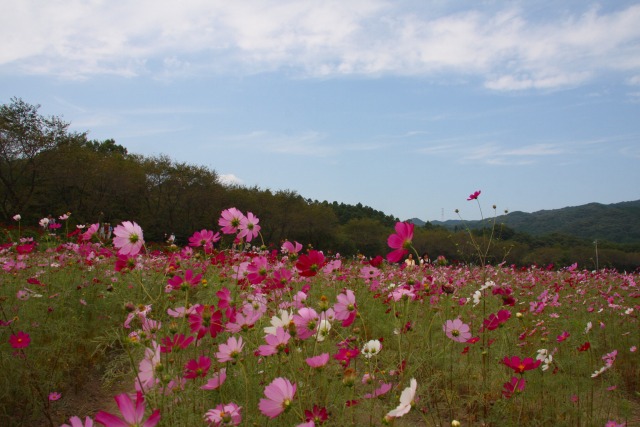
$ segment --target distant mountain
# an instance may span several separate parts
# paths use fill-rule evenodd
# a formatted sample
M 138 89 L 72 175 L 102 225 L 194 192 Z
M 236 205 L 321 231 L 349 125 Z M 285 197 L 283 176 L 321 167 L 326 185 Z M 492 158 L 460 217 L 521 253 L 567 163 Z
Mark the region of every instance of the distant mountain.
M 591 203 L 584 205 L 551 210 L 543 210 L 531 213 L 517 211 L 496 217 L 496 224 L 503 224 L 518 232 L 526 233 L 535 236 L 547 235 L 557 233 L 588 239 L 608 241 L 618 243 L 640 243 L 640 200 L 605 205 L 598 203 Z M 430 224 L 434 226 L 442 226 L 452 230 L 458 227 L 480 228 L 483 224 L 487 226 L 487 220 L 493 221 L 493 218 L 489 218 L 484 221 L 462 221 L 458 220 L 438 221 L 431 221 Z M 426 222 L 416 218 L 408 220 L 419 226 L 424 226 Z

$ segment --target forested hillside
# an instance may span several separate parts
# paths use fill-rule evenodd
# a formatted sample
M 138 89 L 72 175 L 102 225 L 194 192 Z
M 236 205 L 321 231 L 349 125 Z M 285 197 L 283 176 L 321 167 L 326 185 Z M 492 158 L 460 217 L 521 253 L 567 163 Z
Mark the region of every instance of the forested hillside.
M 518 232 L 538 236 L 557 234 L 562 234 L 584 239 L 601 240 L 617 243 L 640 244 L 640 200 L 605 205 L 598 203 L 591 203 L 586 205 L 550 210 L 543 210 L 531 213 L 517 211 L 495 217 L 497 223 L 507 226 Z M 454 230 L 465 227 L 474 228 L 486 227 L 488 221 L 493 222 L 493 217 L 485 221 L 466 221 L 454 220 L 442 222 L 436 221 L 430 223 L 435 226 L 443 226 L 449 229 Z M 425 224 L 422 220 L 414 219 L 411 221 L 419 225 Z
M 70 124 L 55 116 L 45 117 L 38 113 L 39 107 L 15 98 L 0 107 L 0 221 L 9 232 L 18 226 L 12 217 L 20 213 L 23 232 L 42 233 L 37 224 L 40 219 L 50 215 L 55 218 L 70 211 L 68 225 L 72 231 L 76 224 L 110 223 L 114 225 L 125 220 L 135 221 L 142 225 L 147 242 L 163 242 L 167 234 L 175 234 L 178 245 L 186 245 L 190 236 L 197 230 L 216 229 L 220 212 L 230 207 L 253 213 L 260 219 L 262 237 L 266 246 L 277 249 L 284 240 L 296 241 L 329 252 L 339 252 L 346 257 L 361 253 L 367 256 L 384 255 L 388 252 L 387 239 L 398 219 L 360 203 L 353 205 L 332 201 L 319 201 L 305 198 L 294 190 L 277 190 L 223 185 L 215 171 L 205 167 L 176 162 L 166 156 L 148 157 L 132 153 L 112 139 L 101 141 L 89 140 L 86 134 L 69 131 Z M 616 210 L 596 204 L 589 205 L 590 215 L 586 210 L 570 211 L 562 217 L 542 216 L 534 220 L 519 212 L 498 218 L 496 229 L 484 228 L 473 231 L 473 240 L 487 249 L 487 260 L 492 263 L 505 262 L 519 266 L 535 264 L 563 266 L 576 262 L 588 268 L 613 267 L 632 271 L 640 265 L 640 240 L 636 237 L 638 202 L 614 205 Z M 478 263 L 478 249 L 473 246 L 466 226 L 455 224 L 452 229 L 430 223 L 415 229 L 413 243 L 420 254 L 427 252 L 434 258 L 441 255 L 449 262 Z M 550 223 L 564 224 L 559 231 L 576 230 L 572 237 L 564 233 L 540 237 L 525 232 L 505 220 L 513 217 L 514 221 L 522 217 L 534 230 L 553 230 Z M 579 238 L 578 230 L 603 229 L 600 246 L 595 248 L 592 240 Z M 628 239 L 625 245 L 605 241 L 614 234 Z

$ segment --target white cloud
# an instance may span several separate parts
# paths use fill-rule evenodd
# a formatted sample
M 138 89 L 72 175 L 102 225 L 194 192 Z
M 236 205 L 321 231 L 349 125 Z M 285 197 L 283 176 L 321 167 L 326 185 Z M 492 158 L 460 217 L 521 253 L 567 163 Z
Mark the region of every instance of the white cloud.
M 220 184 L 231 186 L 238 185 L 243 185 L 244 181 L 233 174 L 222 174 L 218 176 Z
M 123 0 L 51 0 L 47 2 L 22 0 L 7 3 L 0 18 L 0 40 L 4 41 L 0 55 L 0 70 L 26 73 L 59 75 L 69 78 L 89 78 L 97 73 L 130 76 L 151 74 L 160 80 L 201 73 L 248 73 L 281 70 L 301 76 L 368 75 L 420 75 L 438 78 L 450 74 L 478 76 L 485 81 L 485 87 L 495 90 L 547 89 L 577 85 L 608 71 L 631 73 L 631 82 L 637 81 L 640 63 L 640 4 L 612 11 L 603 11 L 594 7 L 567 13 L 551 8 L 541 20 L 521 2 L 519 9 L 507 5 L 500 10 L 481 9 L 471 2 L 467 11 L 455 11 L 456 2 L 443 2 L 425 7 L 418 1 L 393 2 L 380 0 L 365 0 L 308 2 L 276 0 L 250 0 L 239 2 L 196 0 L 177 2 L 142 0 L 131 2 Z

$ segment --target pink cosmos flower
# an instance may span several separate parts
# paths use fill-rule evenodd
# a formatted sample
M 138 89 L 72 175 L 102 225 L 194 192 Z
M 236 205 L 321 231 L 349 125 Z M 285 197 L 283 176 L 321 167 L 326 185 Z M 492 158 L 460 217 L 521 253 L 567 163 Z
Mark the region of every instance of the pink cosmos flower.
M 228 338 L 226 343 L 219 345 L 216 355 L 217 360 L 221 363 L 230 362 L 235 363 L 243 350 L 244 344 L 242 337 L 240 337 L 237 339 L 233 336 Z
M 55 401 L 59 400 L 62 396 L 61 393 L 57 392 L 51 392 L 50 394 L 49 392 L 48 399 L 50 401 Z
M 330 357 L 329 353 L 323 353 L 323 354 L 305 359 L 305 360 L 308 365 L 309 366 L 313 368 L 319 368 L 325 366 L 328 362 Z
M 126 221 L 116 227 L 113 232 L 114 236 L 113 241 L 114 246 L 119 249 L 117 254 L 124 255 L 129 255 L 134 256 L 138 254 L 144 244 L 143 232 L 140 226 L 134 222 Z
M 319 321 L 319 317 L 316 311 L 312 308 L 306 307 L 302 307 L 293 317 L 293 321 L 296 325 L 297 337 L 304 340 L 313 336 L 316 334 Z
M 218 224 L 222 229 L 223 234 L 235 234 L 241 224 L 241 220 L 244 218 L 244 214 L 234 207 L 222 211 L 221 216 L 219 219 Z
M 343 293 L 339 294 L 337 297 L 338 302 L 334 306 L 335 318 L 342 321 L 342 326 L 347 327 L 351 325 L 354 321 L 356 317 L 356 302 L 355 295 L 353 291 L 348 289 Z
M 93 421 L 90 417 L 86 416 L 84 424 L 82 421 L 79 417 L 75 416 L 73 416 L 68 420 L 70 421 L 70 425 L 68 424 L 64 424 L 59 427 L 93 427 Z
M 246 242 L 250 242 L 253 238 L 257 237 L 261 228 L 258 224 L 259 220 L 252 212 L 248 212 L 246 217 L 241 219 L 240 224 L 238 228 L 239 232 L 238 234 L 238 238 L 244 238 Z
M 504 383 L 502 393 L 505 398 L 509 399 L 514 393 L 521 392 L 525 389 L 526 381 L 523 376 L 519 378 L 513 376 L 509 382 Z
M 215 242 L 220 241 L 221 237 L 219 233 L 215 233 L 210 230 L 203 229 L 203 230 L 195 232 L 189 239 L 189 246 L 194 247 L 202 247 L 206 250 L 211 248 Z
M 18 331 L 17 333 L 10 336 L 9 341 L 10 345 L 15 349 L 22 349 L 28 347 L 31 341 L 29 334 L 22 331 Z
M 398 262 L 408 253 L 412 243 L 414 228 L 414 224 L 405 222 L 396 222 L 395 229 L 396 233 L 389 236 L 387 242 L 389 247 L 395 250 L 387 254 L 387 260 L 392 263 Z
M 236 426 L 240 424 L 242 420 L 242 417 L 240 413 L 241 407 L 232 402 L 227 404 L 220 404 L 216 406 L 217 407 L 206 412 L 204 419 L 213 427 L 226 426 Z
M 470 195 L 469 196 L 467 200 L 470 201 L 470 200 L 474 200 L 478 199 L 479 195 L 481 194 L 481 190 L 477 190 Z
M 211 366 L 211 359 L 205 356 L 200 356 L 197 360 L 195 359 L 190 360 L 185 366 L 185 372 L 184 377 L 188 379 L 193 379 L 206 376 Z
M 296 392 L 296 384 L 293 384 L 287 379 L 280 377 L 273 380 L 269 385 L 265 387 L 264 393 L 266 397 L 259 400 L 259 408 L 262 414 L 273 419 L 289 408 Z
M 130 396 L 126 392 L 115 397 L 116 402 L 123 418 L 122 419 L 113 414 L 102 411 L 98 412 L 95 417 L 95 421 L 107 427 L 153 427 L 157 425 L 161 418 L 159 410 L 154 410 L 148 419 L 144 420 L 145 408 L 144 396 L 141 392 L 137 392 L 136 397 L 135 406 Z
M 295 255 L 299 253 L 302 249 L 303 248 L 302 244 L 298 243 L 297 241 L 293 243 L 289 242 L 290 241 L 285 241 L 281 247 L 281 251 L 285 254 L 290 255 Z
M 206 384 L 200 387 L 203 390 L 214 390 L 220 387 L 226 380 L 226 370 L 227 369 L 223 368 L 219 370 L 221 371 L 216 372 L 213 377 L 209 378 Z
M 616 359 L 618 351 L 616 350 L 606 354 L 602 357 L 602 359 L 605 363 L 605 365 L 608 369 L 612 366 Z
M 383 383 L 372 393 L 368 393 L 363 396 L 363 398 L 368 399 L 369 399 L 381 396 L 385 394 L 390 391 L 392 387 L 392 383 Z
M 447 320 L 443 326 L 443 330 L 449 339 L 457 342 L 464 343 L 468 341 L 472 336 L 469 325 L 462 322 L 461 319 L 458 318 L 453 320 Z
M 287 332 L 281 327 L 277 327 L 275 335 L 269 334 L 265 336 L 266 345 L 261 345 L 258 350 L 258 354 L 262 356 L 269 356 L 285 350 L 291 335 Z
M 81 234 L 81 240 L 85 241 L 89 241 L 92 237 L 99 229 L 100 224 L 99 223 L 95 223 L 90 226 L 87 230 L 87 231 Z
M 144 357 L 139 364 L 138 373 L 135 383 L 135 387 L 137 391 L 144 392 L 148 391 L 154 387 L 155 387 L 159 380 L 156 375 L 156 370 L 160 365 L 160 354 L 161 352 L 157 343 L 152 341 L 152 347 L 145 349 Z

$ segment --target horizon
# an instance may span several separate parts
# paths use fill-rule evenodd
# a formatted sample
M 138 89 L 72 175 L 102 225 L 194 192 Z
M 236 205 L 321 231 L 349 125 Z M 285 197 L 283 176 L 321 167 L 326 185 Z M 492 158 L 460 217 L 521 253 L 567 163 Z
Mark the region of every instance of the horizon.
M 167 155 L 173 160 L 214 169 L 225 183 L 275 190 L 293 190 L 306 199 L 367 206 L 403 220 L 443 221 L 460 219 L 480 219 L 478 205 L 466 198 L 479 189 L 482 211 L 534 212 L 594 203 L 609 204 L 640 200 L 640 119 L 640 2 L 542 2 L 402 1 L 308 2 L 257 0 L 239 4 L 187 1 L 180 3 L 153 1 L 95 3 L 27 0 L 6 5 L 0 20 L 0 39 L 6 43 L 0 58 L 0 103 L 7 104 L 13 96 L 41 106 L 40 114 L 60 116 L 75 130 L 97 140 L 113 139 L 132 153 L 148 156 Z

